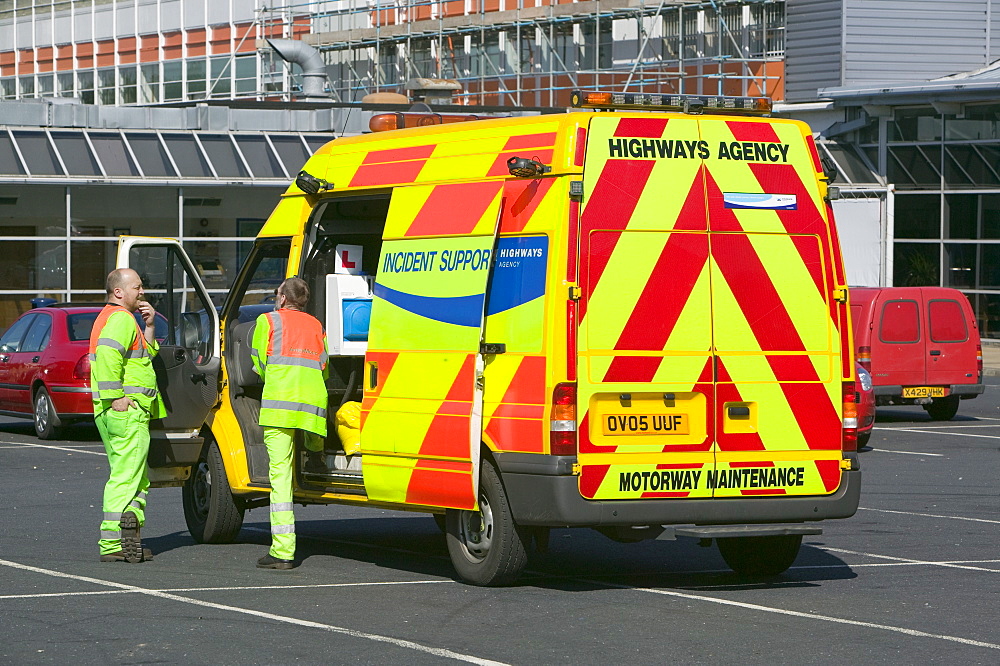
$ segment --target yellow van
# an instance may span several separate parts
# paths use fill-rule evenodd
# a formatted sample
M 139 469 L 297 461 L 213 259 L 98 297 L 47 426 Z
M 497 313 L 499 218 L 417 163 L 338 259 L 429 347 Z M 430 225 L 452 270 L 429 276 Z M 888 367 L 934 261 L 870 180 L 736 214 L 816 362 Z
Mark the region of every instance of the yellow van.
M 310 312 L 325 322 L 330 342 L 330 410 L 356 408 L 360 429 L 345 446 L 331 426 L 323 469 L 304 469 L 304 453 L 296 459 L 295 502 L 306 504 L 340 503 L 433 513 L 444 530 L 457 575 L 477 585 L 507 584 L 521 573 L 532 538 L 543 544 L 551 527 L 591 527 L 616 540 L 689 537 L 716 541 L 727 563 L 741 573 L 774 575 L 793 564 L 804 534 L 819 534 L 818 520 L 853 516 L 857 508 L 861 476 L 856 451 L 854 369 L 843 262 L 829 203 L 832 196 L 809 131 L 803 123 L 768 117 L 769 103 L 763 99 L 576 92 L 571 113 L 478 120 L 416 113 L 376 115 L 370 134 L 334 140 L 314 154 L 268 218 L 219 313 L 176 240 L 127 237 L 120 242 L 119 264 L 138 268 L 148 297 L 173 326 L 158 370 L 170 413 L 149 457 L 155 484 L 183 486 L 185 516 L 196 541 L 227 542 L 237 538 L 245 510 L 267 504 L 267 456 L 257 419 L 262 385 L 250 368 L 249 344 L 256 316 L 272 307 L 274 289 L 285 276 L 300 275 L 311 284 Z

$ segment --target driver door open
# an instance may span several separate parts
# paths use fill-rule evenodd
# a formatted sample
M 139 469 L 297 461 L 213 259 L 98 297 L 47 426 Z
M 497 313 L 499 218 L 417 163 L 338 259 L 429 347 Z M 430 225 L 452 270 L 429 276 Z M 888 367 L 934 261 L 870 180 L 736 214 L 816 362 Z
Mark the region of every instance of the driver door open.
M 156 334 L 163 339 L 153 363 L 157 376 L 158 387 L 166 405 L 167 416 L 152 423 L 149 467 L 164 467 L 190 465 L 198 461 L 202 443 L 198 434 L 208 415 L 219 399 L 220 346 L 218 313 L 195 269 L 178 240 L 124 236 L 119 240 L 117 268 L 130 267 L 137 271 L 144 285 L 145 297 L 167 321 L 167 330 Z

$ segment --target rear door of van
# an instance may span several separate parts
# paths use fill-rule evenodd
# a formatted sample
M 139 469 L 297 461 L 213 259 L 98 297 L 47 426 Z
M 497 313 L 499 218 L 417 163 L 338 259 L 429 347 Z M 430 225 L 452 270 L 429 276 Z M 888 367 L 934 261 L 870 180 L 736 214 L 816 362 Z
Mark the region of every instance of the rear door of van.
M 921 288 L 921 294 L 927 325 L 926 348 L 926 385 L 933 386 L 963 384 L 972 384 L 978 382 L 977 361 L 978 332 L 968 300 L 962 293 L 955 290 L 942 288 Z
M 873 379 L 876 385 L 899 385 L 905 387 L 923 387 L 926 381 L 925 317 L 921 314 L 924 306 L 920 288 L 881 290 L 874 305 L 874 323 L 870 339 Z
M 580 239 L 581 287 L 578 378 L 580 491 L 587 499 L 633 499 L 824 494 L 834 492 L 840 483 L 842 353 L 848 313 L 831 302 L 835 246 L 816 184 L 817 164 L 798 125 L 711 119 L 693 117 L 609 117 L 592 118 L 588 133 Z

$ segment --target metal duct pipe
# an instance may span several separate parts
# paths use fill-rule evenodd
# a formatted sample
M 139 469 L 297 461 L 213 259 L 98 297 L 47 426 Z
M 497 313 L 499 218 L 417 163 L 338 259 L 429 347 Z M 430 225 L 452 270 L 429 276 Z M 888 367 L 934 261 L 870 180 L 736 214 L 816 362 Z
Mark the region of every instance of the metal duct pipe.
M 311 46 L 299 40 L 281 39 L 266 39 L 269 45 L 286 62 L 299 64 L 303 71 L 303 84 L 302 91 L 305 100 L 330 99 L 325 92 L 325 87 L 327 80 L 325 65 L 318 51 Z

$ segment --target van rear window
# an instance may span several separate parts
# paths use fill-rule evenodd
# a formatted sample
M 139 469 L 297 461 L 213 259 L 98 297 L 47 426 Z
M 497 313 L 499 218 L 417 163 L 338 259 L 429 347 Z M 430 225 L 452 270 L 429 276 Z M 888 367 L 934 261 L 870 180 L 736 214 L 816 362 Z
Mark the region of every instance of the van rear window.
M 928 305 L 930 337 L 933 342 L 965 342 L 968 338 L 968 332 L 963 311 L 958 301 L 942 299 L 940 300 L 931 300 Z
M 918 310 L 917 302 L 910 300 L 895 300 L 886 302 L 883 307 L 880 326 L 880 340 L 884 342 L 897 343 L 914 343 L 918 341 L 920 336 Z

